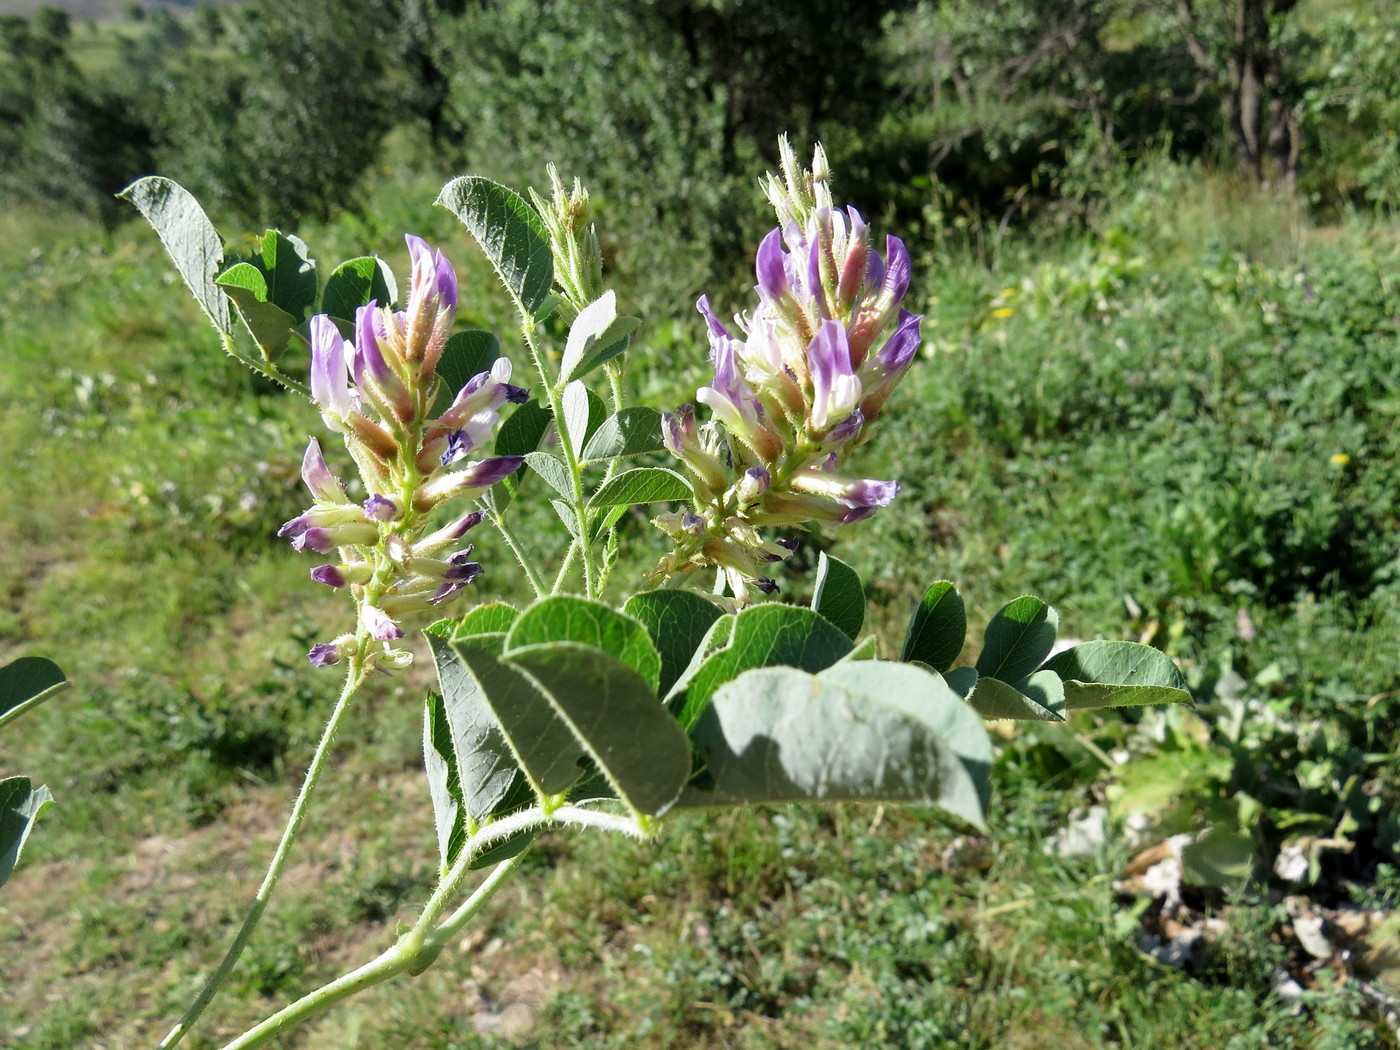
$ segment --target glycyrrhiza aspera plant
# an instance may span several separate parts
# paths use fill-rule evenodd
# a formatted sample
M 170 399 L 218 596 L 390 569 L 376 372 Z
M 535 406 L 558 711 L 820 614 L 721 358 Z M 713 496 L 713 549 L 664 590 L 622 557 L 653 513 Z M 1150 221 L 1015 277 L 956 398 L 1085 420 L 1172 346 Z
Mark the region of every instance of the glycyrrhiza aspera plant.
M 781 602 L 771 567 L 790 556 L 802 531 L 859 523 L 898 497 L 898 480 L 863 478 L 859 454 L 920 346 L 920 317 L 903 308 L 913 280 L 909 252 L 896 236 L 876 242 L 859 212 L 836 206 L 822 148 L 807 169 L 784 140 L 780 173 L 764 183 L 778 223 L 756 248 L 756 301 L 728 323 L 704 296 L 698 301 L 714 378 L 674 412 L 625 402 L 624 368 L 636 319 L 621 313 L 605 278 L 586 191 L 550 175 L 550 194 L 525 198 L 483 177 L 454 178 L 436 201 L 458 215 L 498 274 L 521 317 L 514 365 L 493 333 L 453 329 L 460 288 L 448 255 L 409 235 L 411 271 L 401 306 L 389 268 L 372 256 L 342 262 L 322 285 L 303 242 L 268 230 L 249 259 L 231 259 L 198 203 L 173 181 L 146 177 L 124 193 L 147 217 L 233 357 L 309 399 L 340 446 L 310 438 L 301 467 L 312 505 L 279 531 L 296 549 L 323 557 L 309 576 L 351 598 L 344 632 L 311 647 L 312 664 L 344 668 L 343 685 L 262 885 L 223 962 L 161 1046 L 178 1044 L 234 968 L 277 884 L 345 713 L 376 672 L 394 675 L 414 659 L 406 634 L 422 623 L 438 677 L 423 706 L 424 761 L 439 846 L 438 882 L 417 916 L 377 958 L 289 1004 L 227 1045 L 252 1048 L 372 984 L 424 970 L 478 912 L 542 831 L 567 826 L 634 835 L 657 834 L 667 814 L 687 809 L 783 802 L 888 802 L 937 806 L 956 824 L 984 827 L 992 753 L 983 718 L 1064 719 L 1070 709 L 1189 701 L 1176 668 L 1158 651 L 1128 642 L 1089 641 L 1055 653 L 1056 613 L 1037 597 L 1017 597 L 990 619 L 975 665 L 956 667 L 967 628 L 962 599 L 950 582 L 934 581 L 913 613 L 898 658 L 882 658 L 874 638 L 863 638 L 865 591 L 852 568 L 822 552 L 809 606 Z M 642 504 L 668 546 L 642 581 L 614 581 L 622 513 Z M 559 518 L 564 556 L 547 559 L 512 530 L 512 510 L 524 499 L 547 499 Z M 475 578 L 517 570 L 536 596 L 525 608 L 470 602 Z M 286 347 L 300 341 L 310 352 L 305 380 L 281 366 Z M 485 570 L 473 551 L 488 528 L 495 536 Z

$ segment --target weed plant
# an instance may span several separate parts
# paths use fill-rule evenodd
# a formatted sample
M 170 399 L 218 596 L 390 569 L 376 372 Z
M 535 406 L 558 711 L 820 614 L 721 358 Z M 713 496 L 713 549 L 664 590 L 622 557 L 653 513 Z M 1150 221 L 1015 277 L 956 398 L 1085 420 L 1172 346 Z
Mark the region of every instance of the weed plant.
M 1124 188 L 1091 235 L 1006 240 L 982 263 L 949 244 L 922 260 L 933 347 L 880 445 L 906 491 L 842 556 L 907 609 L 930 572 L 961 580 L 985 621 L 1013 563 L 1019 584 L 1057 595 L 1065 634 L 1149 637 L 1181 659 L 1197 684 L 1205 735 L 1171 786 L 1189 823 L 1205 812 L 1199 798 L 1251 792 L 1277 811 L 1356 821 L 1353 853 L 1325 856 L 1319 877 L 1393 878 L 1400 636 L 1396 492 L 1400 251 L 1393 226 L 1353 222 L 1332 230 L 1280 227 L 1277 204 L 1232 198 L 1196 173 L 1163 168 Z M 303 567 L 271 535 L 300 508 L 294 455 L 303 435 L 285 398 L 208 353 L 204 323 L 171 291 L 153 245 L 135 229 L 104 239 L 65 219 L 10 213 L 0 219 L 1 488 L 11 512 L 0 521 L 1 636 L 9 650 L 59 653 L 81 692 L 38 712 L 0 758 L 41 775 L 63 794 L 10 884 L 0 919 L 0 959 L 26 958 L 24 971 L 0 961 L 0 1042 L 18 1049 L 151 1045 L 237 923 L 226 878 L 251 883 L 328 699 L 300 655 L 325 630 L 303 587 Z M 517 1002 L 535 1022 L 521 1045 L 564 1048 L 833 1047 L 1394 1047 L 1385 1026 L 1348 992 L 1311 996 L 1299 1010 L 1271 996 L 1277 922 L 1260 887 L 1283 836 L 1274 820 L 1247 828 L 1259 855 L 1221 900 L 1234 934 L 1199 978 L 1145 960 L 1111 885 L 1128 852 L 1116 838 L 1085 858 L 1045 853 L 1046 823 L 1114 785 L 1089 748 L 1157 746 L 1083 715 L 1066 730 L 1030 732 L 1005 747 L 995 822 L 1006 834 L 979 859 L 914 813 L 780 809 L 676 823 L 665 850 L 556 837 L 529 862 L 531 874 L 492 908 L 477 953 L 455 954 L 404 994 L 374 993 L 287 1044 L 489 1049 L 511 1045 L 499 1019 Z M 229 994 L 212 1013 L 211 1033 L 239 1030 L 275 999 L 390 937 L 401 907 L 426 893 L 435 857 L 420 798 L 413 682 L 353 716 L 373 721 L 372 743 L 346 755 L 324 814 Z M 661 404 L 695 381 L 670 366 L 704 336 L 681 307 L 641 332 L 637 386 Z M 1231 700 L 1253 705 L 1255 750 L 1284 749 L 1271 769 L 1250 766 L 1223 735 Z M 311 239 L 343 255 L 383 242 L 382 229 L 346 217 Z M 381 222 L 449 237 L 451 218 L 374 210 Z M 386 202 L 428 198 L 402 169 L 368 191 Z M 480 579 L 481 596 L 524 597 L 503 569 Z

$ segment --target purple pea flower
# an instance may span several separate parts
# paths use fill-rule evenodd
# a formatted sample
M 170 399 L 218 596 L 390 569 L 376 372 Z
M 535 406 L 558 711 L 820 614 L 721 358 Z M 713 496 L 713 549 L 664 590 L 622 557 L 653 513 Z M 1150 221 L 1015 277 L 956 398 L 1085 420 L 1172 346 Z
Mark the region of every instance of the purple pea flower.
M 813 428 L 818 432 L 825 432 L 830 421 L 846 418 L 860 401 L 861 382 L 854 374 L 845 329 L 838 321 L 825 320 L 808 345 L 807 362 L 813 388 L 810 418 Z
M 311 647 L 308 653 L 308 658 L 312 665 L 318 667 L 324 667 L 334 665 L 342 659 L 341 647 L 335 643 L 317 643 Z
M 302 461 L 301 476 L 308 489 L 317 501 L 328 503 L 345 503 L 344 487 L 331 473 L 325 462 L 318 440 L 313 437 L 309 442 Z
M 455 310 L 458 302 L 458 283 L 454 268 L 439 249 L 435 254 L 424 239 L 407 233 L 405 239 L 412 263 L 411 294 L 436 294 L 441 307 Z
M 392 416 L 403 422 L 413 418 L 416 407 L 414 394 L 395 371 L 385 354 L 380 334 L 383 327 L 376 301 L 357 308 L 355 323 L 355 340 L 352 361 L 354 380 L 358 389 L 370 399 L 383 417 Z
M 471 498 L 507 477 L 520 467 L 524 460 L 524 456 L 499 456 L 478 461 L 461 470 L 442 474 L 419 489 L 415 502 L 416 509 L 429 510 L 443 500 L 454 497 Z
M 430 557 L 440 552 L 453 544 L 483 520 L 484 512 L 478 510 L 472 512 L 427 536 L 413 546 L 413 556 Z
M 365 516 L 375 521 L 384 522 L 392 521 L 396 517 L 398 510 L 396 503 L 382 495 L 376 493 L 370 496 L 363 505 Z
M 333 429 L 345 431 L 345 421 L 357 408 L 348 380 L 347 343 L 330 317 L 323 314 L 312 318 L 309 331 L 310 337 L 311 359 L 309 376 L 312 400 L 321 408 L 323 416 Z
M 384 610 L 372 605 L 363 605 L 361 609 L 364 622 L 372 637 L 381 640 L 392 640 L 404 637 L 404 632 L 399 626 Z

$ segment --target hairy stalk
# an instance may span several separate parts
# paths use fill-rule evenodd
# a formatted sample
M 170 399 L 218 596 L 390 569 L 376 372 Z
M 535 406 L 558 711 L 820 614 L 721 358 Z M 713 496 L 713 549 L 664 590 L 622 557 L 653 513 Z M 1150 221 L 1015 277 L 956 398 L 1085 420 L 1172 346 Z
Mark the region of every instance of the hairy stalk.
M 587 514 L 582 485 L 582 468 L 570 437 L 565 428 L 562 400 L 562 388 L 552 381 L 534 336 L 535 326 L 533 321 L 527 318 L 522 323 L 522 335 L 538 374 L 552 413 L 556 430 L 560 438 L 559 443 L 571 481 L 572 493 L 571 507 L 581 535 L 587 534 Z M 577 544 L 581 556 L 585 596 L 595 597 L 595 580 L 597 571 L 589 544 L 580 538 Z
M 286 388 L 310 398 L 310 393 L 307 386 L 285 374 L 273 364 L 259 360 L 243 352 L 238 346 L 233 336 L 228 333 L 221 333 L 225 351 L 233 358 L 264 377 Z
M 362 637 L 349 657 L 345 681 L 340 695 L 332 711 L 307 771 L 280 841 L 244 921 L 218 968 L 175 1026 L 159 1044 L 158 1050 L 167 1050 L 180 1042 L 228 977 L 259 923 L 286 862 L 325 764 L 336 733 L 352 698 L 365 680 L 364 658 L 368 639 Z
M 567 805 L 547 815 L 541 807 L 528 808 L 486 826 L 464 844 L 456 864 L 431 897 L 412 930 L 402 936 L 397 943 L 366 964 L 303 996 L 224 1046 L 223 1050 L 252 1050 L 361 991 L 406 972 L 416 974 L 430 966 L 443 948 L 480 910 L 523 859 L 524 853 L 501 863 L 448 918 L 429 933 L 470 868 L 471 860 L 489 847 L 526 829 L 557 824 L 598 828 L 635 836 L 643 833 L 636 823 L 629 819 Z
M 489 521 L 498 532 L 518 561 L 537 597 L 542 597 L 551 592 L 505 521 L 504 516 L 497 508 L 493 497 L 489 503 L 481 504 L 486 508 Z
M 562 592 L 564 583 L 577 555 L 579 544 L 575 541 L 569 547 L 557 575 L 551 594 L 558 594 Z

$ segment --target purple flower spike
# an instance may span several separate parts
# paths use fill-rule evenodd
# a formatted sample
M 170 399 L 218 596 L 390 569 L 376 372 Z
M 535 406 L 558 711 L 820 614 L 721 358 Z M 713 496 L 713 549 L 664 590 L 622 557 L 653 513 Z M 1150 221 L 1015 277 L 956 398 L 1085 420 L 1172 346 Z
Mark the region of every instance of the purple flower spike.
M 309 441 L 303 460 L 301 474 L 303 480 L 314 499 L 323 502 L 334 503 L 343 502 L 345 497 L 342 485 L 331 473 L 325 462 L 318 440 L 313 437 Z
M 308 654 L 308 658 L 312 665 L 318 667 L 324 667 L 333 665 L 339 662 L 342 655 L 339 646 L 333 643 L 317 643 L 311 648 Z
M 348 386 L 348 366 L 346 356 L 346 342 L 329 316 L 322 314 L 311 319 L 310 329 L 311 362 L 309 375 L 312 398 L 322 410 L 328 421 L 337 426 L 354 410 L 353 396 Z
M 392 521 L 399 511 L 395 502 L 379 494 L 372 494 L 363 505 L 366 516 L 373 520 L 384 522 Z

